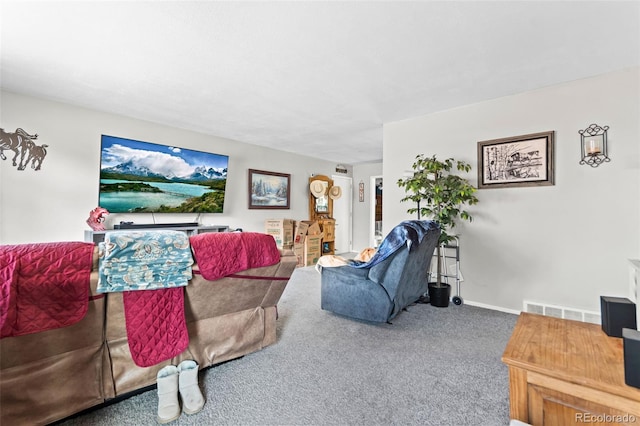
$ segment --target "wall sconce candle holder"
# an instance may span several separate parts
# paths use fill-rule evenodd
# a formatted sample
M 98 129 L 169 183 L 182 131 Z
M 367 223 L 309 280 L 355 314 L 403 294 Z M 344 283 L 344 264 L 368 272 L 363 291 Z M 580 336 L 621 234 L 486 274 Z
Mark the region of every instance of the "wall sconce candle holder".
M 604 162 L 609 162 L 607 146 L 607 131 L 610 126 L 604 126 L 602 127 L 596 124 L 591 124 L 586 129 L 577 131 L 580 135 L 581 157 L 579 164 L 583 165 L 586 164 L 592 167 L 597 167 Z

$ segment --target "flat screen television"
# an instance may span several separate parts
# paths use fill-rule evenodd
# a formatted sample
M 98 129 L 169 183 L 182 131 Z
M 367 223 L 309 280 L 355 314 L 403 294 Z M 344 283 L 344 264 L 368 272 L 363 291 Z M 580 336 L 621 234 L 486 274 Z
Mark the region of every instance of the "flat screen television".
M 99 189 L 99 206 L 105 208 L 111 213 L 222 213 L 224 205 L 228 162 L 228 156 L 205 152 L 111 136 L 102 135 L 101 140 L 100 182 Z

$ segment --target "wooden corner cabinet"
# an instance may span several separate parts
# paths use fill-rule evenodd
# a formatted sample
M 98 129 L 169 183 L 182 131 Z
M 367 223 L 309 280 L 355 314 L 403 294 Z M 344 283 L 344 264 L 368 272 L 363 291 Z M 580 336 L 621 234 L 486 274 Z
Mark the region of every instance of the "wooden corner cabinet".
M 322 244 L 321 251 L 323 255 L 335 254 L 335 219 L 325 218 L 317 221 L 323 233 L 322 236 Z
M 334 184 L 333 180 L 326 176 L 322 175 L 316 175 L 309 178 L 310 187 L 315 181 L 320 182 L 323 186 L 323 195 L 315 197 L 309 190 L 309 217 L 311 221 L 317 221 L 322 231 L 321 250 L 321 255 L 331 255 L 335 254 L 335 220 L 333 217 L 333 199 L 329 196 L 329 192 Z
M 536 426 L 591 424 L 606 425 L 640 425 L 640 389 L 625 384 L 622 339 L 607 336 L 599 325 L 526 313 L 521 313 L 501 360 L 508 366 L 510 387 L 510 417 Z

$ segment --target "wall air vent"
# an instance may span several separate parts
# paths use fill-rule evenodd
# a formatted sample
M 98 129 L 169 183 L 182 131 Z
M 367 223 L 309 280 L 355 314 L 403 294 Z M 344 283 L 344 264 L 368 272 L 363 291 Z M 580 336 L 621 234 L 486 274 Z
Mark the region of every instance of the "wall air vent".
M 537 302 L 527 301 L 523 301 L 523 311 L 525 312 L 566 319 L 597 324 L 601 324 L 601 317 L 599 312 L 588 311 L 579 309 L 547 304 Z

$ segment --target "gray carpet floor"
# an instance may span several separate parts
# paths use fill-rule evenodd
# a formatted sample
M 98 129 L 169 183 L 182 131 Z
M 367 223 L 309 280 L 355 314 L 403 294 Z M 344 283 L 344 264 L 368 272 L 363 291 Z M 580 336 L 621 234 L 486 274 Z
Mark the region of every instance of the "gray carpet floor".
M 466 305 L 438 308 L 423 304 L 412 305 L 402 312 L 389 324 L 373 324 L 344 318 L 320 309 L 320 277 L 313 267 L 296 269 L 279 303 L 278 342 L 260 351 L 200 372 L 200 384 L 207 401 L 202 412 L 190 416 L 184 414 L 170 425 L 503 425 L 509 425 L 508 371 L 500 359 L 518 316 Z M 63 425 L 151 425 L 156 423 L 157 397 L 153 390 L 66 421 Z

